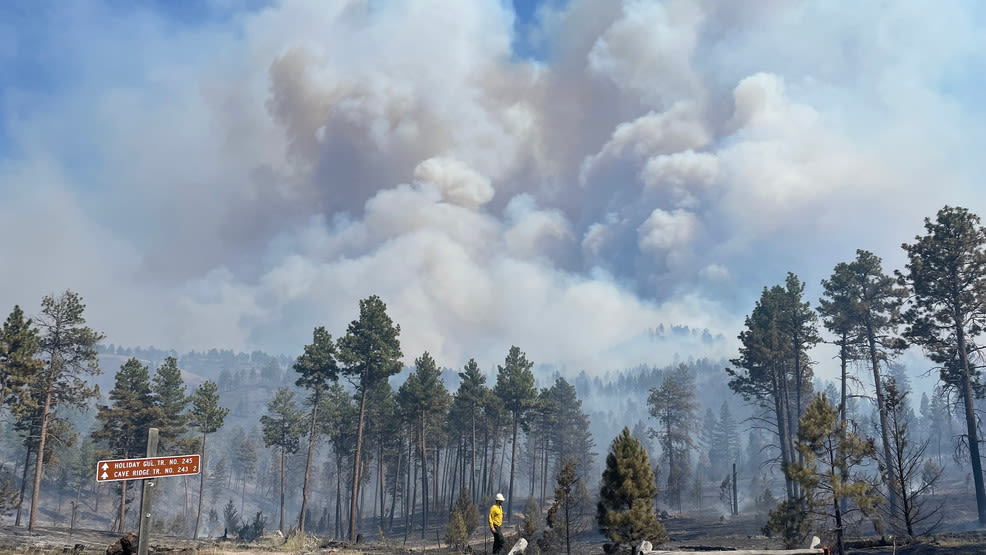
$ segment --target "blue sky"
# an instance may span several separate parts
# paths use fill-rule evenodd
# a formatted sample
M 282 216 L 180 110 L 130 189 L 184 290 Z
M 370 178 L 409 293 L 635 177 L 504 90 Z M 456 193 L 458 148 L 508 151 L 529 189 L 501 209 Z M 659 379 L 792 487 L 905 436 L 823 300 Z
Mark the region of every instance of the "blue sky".
M 862 247 L 882 257 L 888 271 L 903 265 L 899 245 L 921 232 L 921 222 L 947 203 L 984 213 L 986 13 L 980 2 L 897 2 L 881 5 L 798 2 L 728 3 L 696 0 L 387 2 L 383 1 L 129 2 L 115 1 L 7 3 L 0 6 L 0 233 L 20 239 L 0 244 L 0 261 L 21 270 L 0 275 L 0 305 L 36 310 L 42 295 L 70 288 L 84 295 L 92 323 L 117 344 L 184 349 L 219 347 L 295 354 L 318 324 L 339 335 L 365 295 L 380 294 L 401 326 L 409 359 L 428 349 L 442 365 L 458 367 L 471 357 L 490 367 L 516 343 L 535 361 L 591 371 L 672 360 L 674 356 L 734 356 L 736 335 L 760 291 L 793 271 L 807 283 L 810 300 L 818 299 L 820 280 Z M 654 344 L 646 331 L 660 324 L 706 329 L 719 340 Z

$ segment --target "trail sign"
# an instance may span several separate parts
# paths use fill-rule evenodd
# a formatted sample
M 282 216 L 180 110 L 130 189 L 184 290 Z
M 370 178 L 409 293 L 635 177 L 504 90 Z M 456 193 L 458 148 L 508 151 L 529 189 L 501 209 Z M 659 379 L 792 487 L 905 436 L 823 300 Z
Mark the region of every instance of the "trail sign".
M 97 482 L 158 478 L 200 474 L 200 454 L 188 455 L 154 457 L 135 459 L 104 460 L 97 463 Z

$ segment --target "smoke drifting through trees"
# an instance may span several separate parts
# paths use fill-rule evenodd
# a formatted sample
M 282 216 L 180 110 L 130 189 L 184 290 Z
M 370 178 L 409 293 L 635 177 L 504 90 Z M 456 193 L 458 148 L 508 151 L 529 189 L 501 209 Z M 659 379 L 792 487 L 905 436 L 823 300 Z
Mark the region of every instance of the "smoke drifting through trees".
M 818 318 L 804 298 L 805 284 L 792 272 L 781 285 L 765 287 L 739 335 L 741 348 L 722 382 L 724 361 L 692 360 L 662 368 L 637 368 L 591 377 L 585 372 L 566 377 L 529 359 L 513 345 L 495 374 L 485 374 L 473 360 L 459 372 L 443 369 L 428 351 L 416 358 L 414 369 L 402 368 L 398 326 L 377 296 L 361 300 L 359 316 L 337 341 L 322 327 L 297 359 L 221 351 L 186 353 L 99 347 L 102 361 L 118 364 L 107 404 L 90 401 L 98 375 L 94 360 L 100 335 L 84 327 L 78 295 L 66 293 L 79 337 L 76 347 L 56 351 L 57 300 L 45 297 L 39 328 L 15 305 L 0 337 L 4 417 L 16 422 L 3 439 L 21 463 L 23 487 L 39 451 L 52 466 L 51 477 L 31 492 L 71 490 L 79 503 L 85 503 L 85 469 L 101 451 L 114 456 L 137 456 L 141 430 L 161 421 L 163 450 L 203 452 L 197 499 L 186 480 L 167 487 L 184 490 L 185 505 L 176 528 L 196 536 L 205 504 L 204 480 L 211 479 L 212 504 L 237 494 L 242 515 L 279 511 L 278 527 L 312 526 L 315 532 L 347 539 L 370 526 L 386 532 L 398 525 L 423 535 L 447 524 L 454 500 L 461 516 L 503 489 L 532 506 L 551 507 L 550 485 L 563 478 L 565 496 L 574 495 L 573 483 L 598 484 L 600 467 L 595 445 L 625 428 L 649 455 L 660 490 L 655 507 L 681 511 L 706 507 L 705 489 L 716 490 L 734 462 L 740 470 L 740 504 L 773 498 L 772 484 L 761 472 L 765 462 L 786 469 L 783 502 L 789 509 L 830 507 L 817 513 L 845 531 L 845 519 L 858 509 L 870 514 L 870 497 L 834 480 L 858 468 L 881 480 L 880 493 L 888 500 L 882 525 L 913 535 L 935 524 L 935 504 L 922 503 L 939 483 L 952 435 L 964 438 L 976 476 L 976 432 L 953 433 L 955 407 L 967 418 L 981 388 L 972 353 L 983 330 L 985 235 L 976 217 L 963 209 L 944 207 L 913 245 L 904 244 L 910 263 L 894 284 L 874 254 L 858 250 L 854 261 L 837 265 L 825 288 L 818 312 L 839 350 L 840 384 L 822 384 L 814 377 L 812 349 L 820 340 Z M 941 375 L 943 387 L 923 394 L 918 415 L 906 407 L 908 371 L 895 362 L 907 339 L 926 349 Z M 53 397 L 66 408 L 57 415 L 41 405 L 45 373 L 72 359 L 79 374 L 67 380 L 82 397 Z M 70 407 L 98 406 L 94 443 L 75 451 L 54 453 L 42 443 L 44 424 L 60 445 L 70 445 L 93 417 Z M 120 494 L 111 500 L 117 529 L 126 528 L 127 488 L 120 484 Z M 874 405 L 858 398 L 871 392 L 849 373 L 857 367 L 881 385 L 873 390 Z M 825 527 L 824 519 L 785 523 L 783 510 L 775 511 L 780 529 L 801 531 L 803 526 Z M 880 457 L 863 456 L 856 438 L 871 435 Z M 826 389 L 834 420 L 815 394 Z M 198 504 L 193 526 L 187 507 L 190 496 Z M 25 503 L 4 486 L 4 499 Z M 90 497 L 97 505 L 103 492 L 94 487 Z M 307 409 L 294 400 L 307 393 Z M 752 403 L 740 404 L 730 389 Z M 765 423 L 773 440 L 759 433 Z M 321 505 L 309 507 L 309 492 Z M 461 538 L 458 524 L 448 533 Z M 924 454 L 933 445 L 934 461 Z M 257 453 L 260 444 L 274 451 Z

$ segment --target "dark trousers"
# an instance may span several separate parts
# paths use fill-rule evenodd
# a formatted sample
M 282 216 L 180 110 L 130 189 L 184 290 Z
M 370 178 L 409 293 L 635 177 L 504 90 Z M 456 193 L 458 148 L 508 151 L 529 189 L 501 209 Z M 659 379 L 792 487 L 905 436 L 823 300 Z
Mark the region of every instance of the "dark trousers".
M 496 554 L 500 553 L 505 544 L 505 540 L 500 526 L 494 527 L 492 553 Z

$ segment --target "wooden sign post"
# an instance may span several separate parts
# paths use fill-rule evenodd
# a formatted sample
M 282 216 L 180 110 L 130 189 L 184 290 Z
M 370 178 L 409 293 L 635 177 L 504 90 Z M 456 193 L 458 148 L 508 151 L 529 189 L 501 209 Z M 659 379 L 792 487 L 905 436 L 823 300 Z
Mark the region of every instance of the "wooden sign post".
M 140 516 L 138 522 L 138 555 L 147 555 L 150 528 L 151 506 L 155 479 L 159 478 L 200 474 L 200 454 L 157 457 L 158 437 L 160 431 L 156 428 L 149 428 L 145 458 L 106 460 L 97 462 L 96 482 L 104 482 L 126 480 L 142 480 Z

